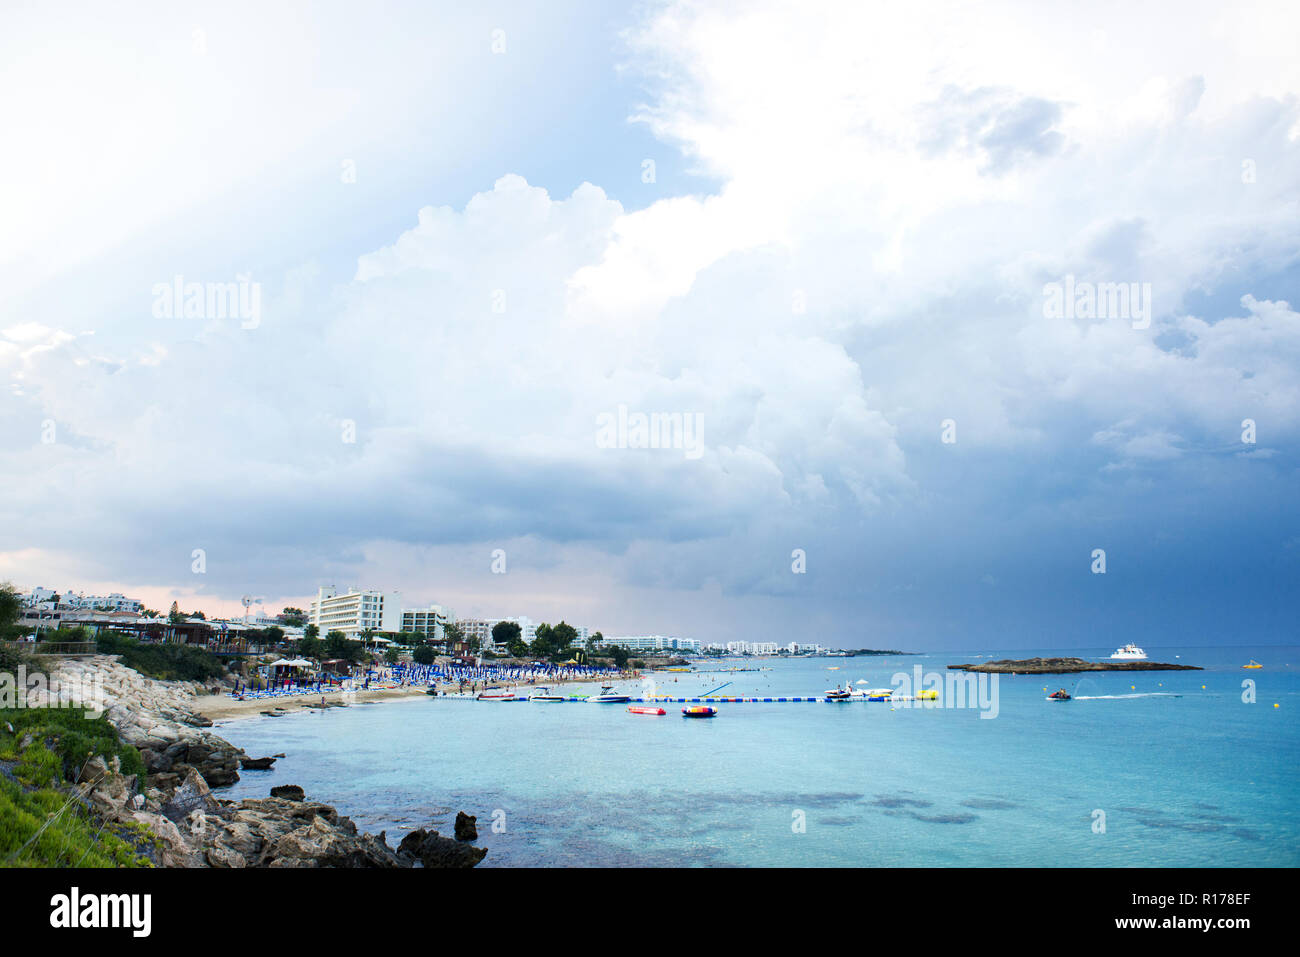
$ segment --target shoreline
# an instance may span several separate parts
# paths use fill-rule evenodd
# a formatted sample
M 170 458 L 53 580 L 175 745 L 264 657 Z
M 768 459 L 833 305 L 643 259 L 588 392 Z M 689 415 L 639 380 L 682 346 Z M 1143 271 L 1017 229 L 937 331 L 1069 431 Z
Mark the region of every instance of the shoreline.
M 322 699 L 326 708 L 349 707 L 355 704 L 393 702 L 428 696 L 426 685 L 405 685 L 350 692 L 333 689 L 321 692 L 272 698 L 242 699 L 231 698 L 226 693 L 196 695 L 189 703 L 193 711 L 212 722 L 265 717 L 279 717 L 304 711 L 322 709 Z M 612 680 L 601 676 L 590 678 L 570 678 L 550 684 L 491 685 L 488 691 L 515 688 L 521 696 L 542 686 L 565 691 L 568 687 Z M 459 691 L 458 686 L 452 682 L 437 685 L 438 697 Z M 615 678 L 615 682 L 637 680 L 632 678 Z M 267 714 L 274 711 L 281 712 L 275 715 Z

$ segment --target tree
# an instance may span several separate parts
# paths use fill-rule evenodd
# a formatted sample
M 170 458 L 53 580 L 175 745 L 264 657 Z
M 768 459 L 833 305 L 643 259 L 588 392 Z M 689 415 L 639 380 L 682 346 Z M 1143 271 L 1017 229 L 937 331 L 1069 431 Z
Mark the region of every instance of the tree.
M 18 630 L 17 623 L 22 613 L 22 601 L 12 584 L 7 582 L 0 586 L 0 638 L 7 638 Z
M 304 639 L 319 639 L 319 627 L 314 624 L 307 624 L 304 630 Z
M 171 624 L 176 624 L 182 621 L 183 617 L 181 613 L 177 602 L 173 601 L 170 608 L 168 617 Z
M 465 636 L 463 630 L 457 623 L 447 623 L 444 628 L 444 640 L 447 645 L 454 648 L 456 644 L 465 641 Z
M 387 664 L 391 666 L 396 665 L 400 658 L 398 650 L 395 646 L 390 646 L 386 651 L 384 657 Z
M 535 637 L 530 646 L 530 654 L 539 658 L 547 658 L 552 654 L 554 647 L 553 642 L 552 627 L 546 623 L 541 623 L 536 628 L 534 633 Z
M 499 621 L 492 628 L 492 639 L 495 645 L 504 645 L 512 649 L 519 640 L 522 633 L 521 627 L 517 622 Z
M 282 609 L 281 617 L 284 623 L 292 627 L 302 627 L 306 620 L 306 614 L 302 609 L 294 607 L 286 607 Z
M 563 654 L 578 637 L 577 629 L 563 621 L 553 628 L 551 633 L 553 650 L 553 654 Z
M 281 644 L 285 634 L 284 630 L 276 626 L 270 626 L 263 630 L 263 635 L 267 643 L 272 644 Z
M 432 646 L 425 644 L 421 644 L 416 647 L 413 653 L 413 657 L 415 662 L 422 665 L 432 665 L 436 659 L 436 654 Z
M 617 668 L 624 669 L 628 663 L 629 655 L 629 650 L 618 645 L 612 645 L 606 650 L 613 660 Z
M 365 656 L 365 650 L 363 644 L 359 641 L 349 639 L 340 631 L 333 630 L 328 633 L 324 642 L 324 653 L 331 659 L 343 659 L 355 663 L 362 661 Z
M 325 644 L 317 637 L 312 636 L 305 637 L 299 642 L 298 649 L 299 655 L 306 658 L 320 659 L 326 657 L 325 648 Z

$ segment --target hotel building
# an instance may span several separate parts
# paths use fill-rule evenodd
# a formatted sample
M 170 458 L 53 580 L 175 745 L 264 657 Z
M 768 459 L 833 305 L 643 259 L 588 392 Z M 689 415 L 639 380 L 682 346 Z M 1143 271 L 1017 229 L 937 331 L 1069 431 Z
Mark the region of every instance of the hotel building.
M 382 632 L 398 632 L 402 630 L 402 613 L 400 593 L 351 588 L 341 593 L 331 587 L 321 587 L 318 593 L 318 598 L 312 602 L 309 614 L 310 623 L 316 625 L 323 637 L 331 631 L 339 631 L 349 637 L 353 637 L 369 628 Z

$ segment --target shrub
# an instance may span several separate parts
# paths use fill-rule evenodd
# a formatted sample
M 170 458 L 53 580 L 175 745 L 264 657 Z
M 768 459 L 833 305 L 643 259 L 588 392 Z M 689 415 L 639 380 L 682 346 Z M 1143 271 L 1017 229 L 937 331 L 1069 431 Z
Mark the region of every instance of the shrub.
M 226 674 L 226 669 L 220 658 L 201 648 L 178 644 L 145 644 L 124 636 L 101 631 L 96 641 L 98 653 L 120 655 L 122 663 L 147 676 L 155 679 L 201 681 L 219 678 Z

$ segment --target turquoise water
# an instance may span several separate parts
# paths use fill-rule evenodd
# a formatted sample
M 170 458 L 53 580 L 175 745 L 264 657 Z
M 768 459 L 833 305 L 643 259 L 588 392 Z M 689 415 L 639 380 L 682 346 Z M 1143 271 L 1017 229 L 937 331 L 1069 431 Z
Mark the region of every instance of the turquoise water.
M 219 732 L 254 756 L 286 752 L 272 772 L 249 772 L 222 797 L 265 796 L 272 784 L 293 783 L 352 817 L 363 830 L 387 830 L 391 845 L 409 828 L 432 825 L 448 835 L 457 809 L 477 815 L 482 845 L 491 849 L 483 865 L 1090 866 L 1294 866 L 1300 863 L 1300 675 L 1300 648 L 1147 648 L 1153 660 L 1203 665 L 1206 671 L 999 678 L 997 718 L 981 719 L 976 709 L 904 708 L 878 703 L 720 704 L 716 720 L 683 720 L 675 704 L 664 717 L 630 715 L 622 705 L 494 703 L 425 698 L 223 723 Z M 947 664 L 989 658 L 947 655 L 753 662 L 771 670 L 730 674 L 657 675 L 659 692 L 684 697 L 732 681 L 723 693 L 765 696 L 816 694 L 847 679 L 887 688 L 896 672 L 944 672 Z M 1103 658 L 1111 649 L 992 653 L 993 658 L 1048 654 Z M 1064 686 L 1077 696 L 1070 702 L 1046 702 L 1044 690 Z M 1256 681 L 1257 703 L 1242 703 L 1245 679 Z M 1095 810 L 1104 812 L 1105 833 L 1094 833 Z M 1240 669 L 1252 657 L 1266 666 L 1261 672 Z

